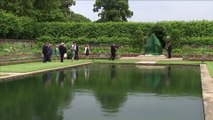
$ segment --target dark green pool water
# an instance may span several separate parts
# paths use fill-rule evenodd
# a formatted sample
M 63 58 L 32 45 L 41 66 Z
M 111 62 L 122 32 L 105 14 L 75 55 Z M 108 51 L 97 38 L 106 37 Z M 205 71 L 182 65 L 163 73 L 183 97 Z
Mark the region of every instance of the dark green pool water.
M 32 76 L 8 82 L 0 83 L 0 120 L 204 120 L 203 107 L 202 102 L 200 70 L 199 67 L 193 66 L 151 66 L 129 65 L 96 64 L 95 64 L 77 67 L 64 70 L 51 72 Z

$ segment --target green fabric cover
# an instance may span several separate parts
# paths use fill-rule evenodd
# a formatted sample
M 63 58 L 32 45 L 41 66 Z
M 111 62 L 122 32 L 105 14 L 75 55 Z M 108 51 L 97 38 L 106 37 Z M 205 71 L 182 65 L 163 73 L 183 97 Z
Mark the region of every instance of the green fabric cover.
M 163 51 L 162 48 L 162 46 L 159 40 L 153 32 L 150 37 L 147 39 L 145 49 L 145 54 L 157 55 L 161 55 Z

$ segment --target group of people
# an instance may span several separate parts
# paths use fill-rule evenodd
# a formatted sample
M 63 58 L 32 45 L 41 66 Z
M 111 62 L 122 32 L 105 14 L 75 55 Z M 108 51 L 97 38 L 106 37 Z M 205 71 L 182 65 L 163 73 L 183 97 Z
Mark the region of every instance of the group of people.
M 63 59 L 67 57 L 67 49 L 64 43 L 62 43 L 58 45 L 57 44 L 54 50 L 54 53 L 56 57 L 57 60 L 60 55 L 60 61 L 62 62 L 65 60 Z M 53 51 L 52 52 L 52 47 L 50 43 L 45 43 L 42 50 L 43 56 L 43 61 L 44 63 L 48 61 L 51 62 L 51 58 Z M 74 61 L 72 60 L 77 60 L 79 59 L 78 55 L 79 51 L 79 46 L 74 42 L 73 42 L 70 49 L 71 51 L 71 60 Z M 110 60 L 115 60 L 116 56 L 116 52 L 119 47 L 117 46 L 113 43 L 111 46 L 111 53 Z M 85 47 L 84 51 L 86 59 L 88 59 L 89 55 L 91 51 L 90 52 L 90 48 L 89 44 L 86 44 Z
M 45 43 L 42 49 L 43 59 L 43 61 L 44 63 L 48 61 L 49 62 L 51 62 L 51 57 L 53 52 L 52 47 L 53 46 L 49 43 Z M 64 44 L 65 43 L 61 43 L 58 47 L 58 44 L 55 48 L 54 52 L 56 56 L 56 60 L 60 54 L 60 59 L 62 63 L 64 59 L 64 56 L 67 52 L 67 50 Z
M 57 60 L 60 55 L 60 61 L 62 62 L 65 60 L 63 59 L 67 57 L 67 49 L 64 43 L 62 43 L 58 45 L 57 44 L 54 50 L 54 53 L 56 57 Z M 52 52 L 52 47 L 50 43 L 45 43 L 42 49 L 43 59 L 43 61 L 44 63 L 48 61 L 51 62 L 51 58 L 53 51 Z M 74 41 L 73 44 L 72 44 L 70 49 L 71 51 L 71 58 L 73 62 L 73 60 L 77 60 L 79 59 L 78 55 L 79 49 L 79 47 Z M 90 46 L 87 44 L 85 47 L 85 51 L 84 51 L 86 58 L 87 59 L 90 53 Z
M 64 43 L 60 43 L 62 44 L 56 46 L 55 49 L 54 54 L 55 52 L 56 60 L 60 54 L 60 61 L 62 62 L 65 60 L 63 59 L 67 57 L 67 49 Z M 43 62 L 47 62 L 47 61 L 51 62 L 52 51 L 52 47 L 50 43 L 45 43 L 42 50 L 43 56 Z M 79 46 L 74 42 L 73 43 L 71 46 L 71 58 L 73 62 L 73 60 L 77 60 L 79 59 L 78 54 L 79 50 Z M 111 46 L 111 53 L 110 60 L 115 60 L 116 56 L 116 52 L 119 47 L 120 46 L 117 46 L 113 43 Z M 168 53 L 167 58 L 171 58 L 172 46 L 171 42 L 172 41 L 168 40 L 166 45 L 165 47 Z M 87 60 L 90 53 L 90 47 L 87 43 L 84 50 L 84 51 L 86 58 Z M 169 39 L 168 37 L 167 39 Z
M 73 43 L 71 46 L 71 50 L 72 58 L 71 56 L 72 62 L 74 60 L 78 60 L 79 59 L 78 54 L 79 50 L 79 46 L 74 42 Z M 86 44 L 84 52 L 86 57 L 87 60 L 90 53 L 90 48 L 89 44 Z

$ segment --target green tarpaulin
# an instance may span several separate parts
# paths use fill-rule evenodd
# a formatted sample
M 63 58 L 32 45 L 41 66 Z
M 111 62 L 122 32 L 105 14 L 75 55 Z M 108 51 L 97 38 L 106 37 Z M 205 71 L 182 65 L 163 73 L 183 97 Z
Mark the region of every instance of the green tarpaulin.
M 145 49 L 145 54 L 157 55 L 161 55 L 163 51 L 162 50 L 162 46 L 159 40 L 153 32 L 150 37 L 147 39 Z

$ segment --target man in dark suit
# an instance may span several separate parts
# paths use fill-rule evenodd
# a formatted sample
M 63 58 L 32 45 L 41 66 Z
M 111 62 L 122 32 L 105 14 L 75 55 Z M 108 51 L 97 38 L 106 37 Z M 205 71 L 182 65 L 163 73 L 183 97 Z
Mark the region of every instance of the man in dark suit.
M 76 60 L 80 59 L 78 58 L 79 46 L 75 43 L 73 44 L 76 46 L 75 55 L 74 59 Z
M 65 46 L 64 43 L 61 43 L 61 45 L 59 47 L 60 59 L 62 63 L 64 59 L 64 55 L 67 51 Z
M 45 43 L 42 49 L 43 59 L 44 64 L 48 59 L 48 43 Z
M 116 56 L 116 52 L 118 47 L 113 43 L 113 45 L 111 47 L 111 55 L 110 60 L 114 60 Z
M 171 58 L 172 50 L 172 44 L 169 36 L 167 36 L 167 41 L 166 45 L 167 53 L 168 53 L 167 58 L 171 59 L 169 58 Z

